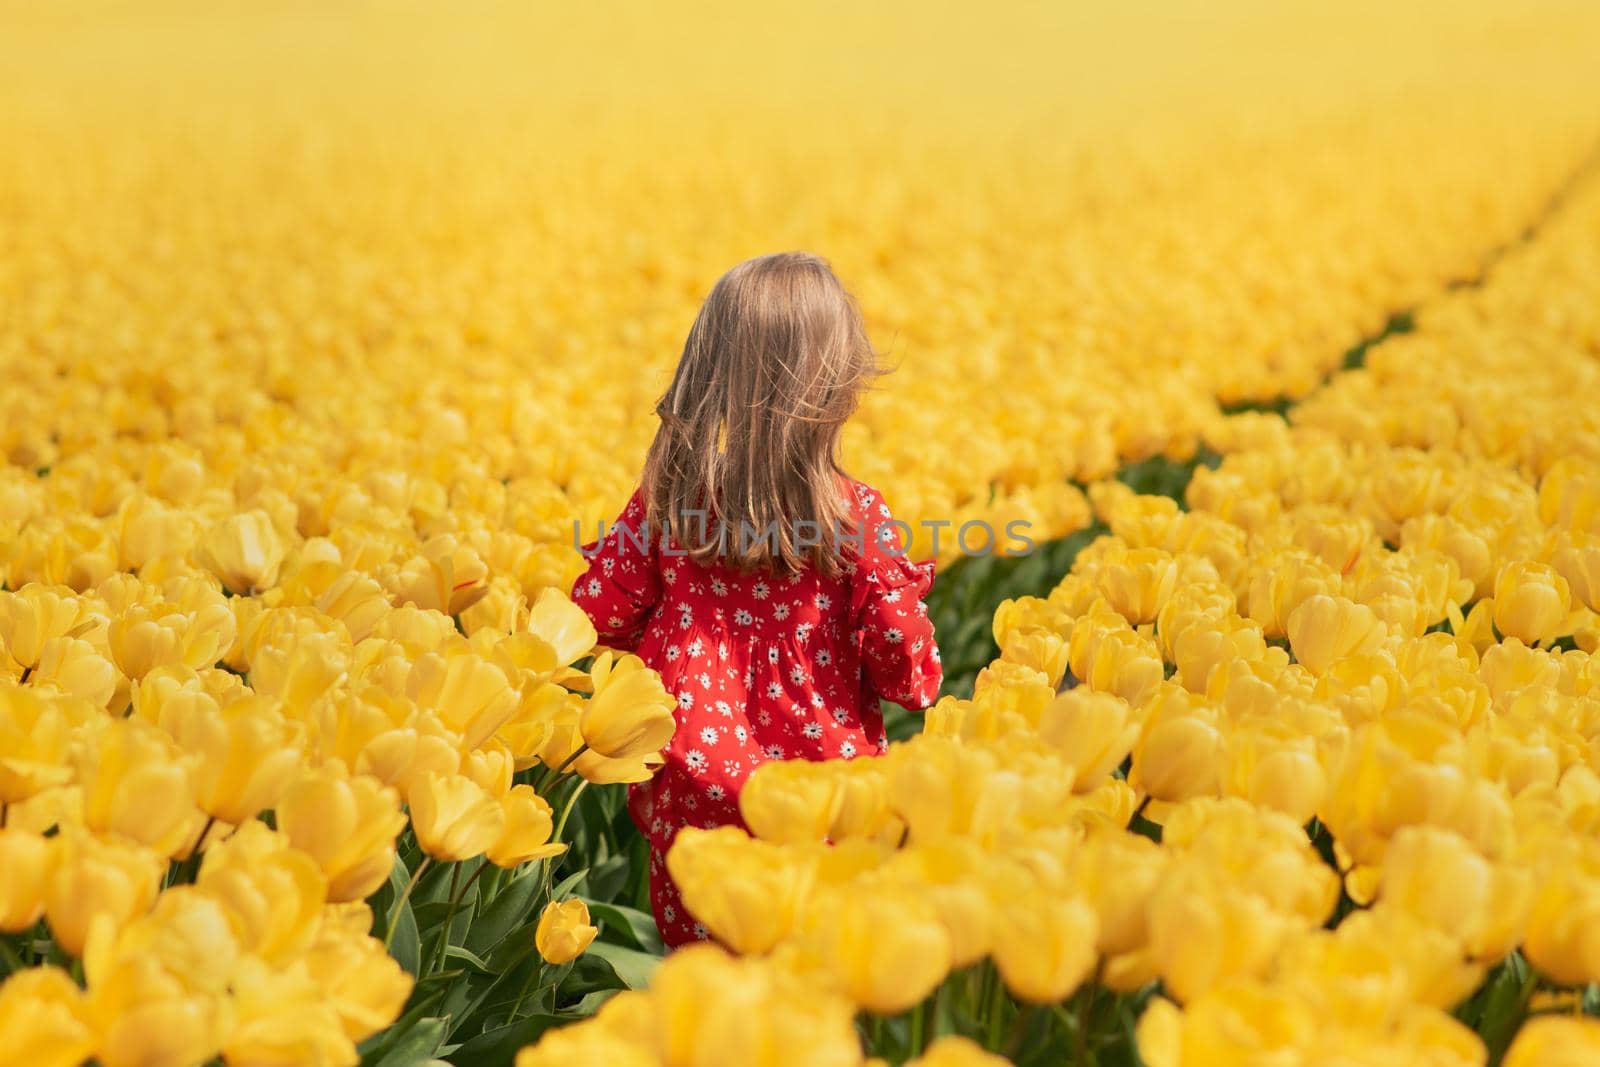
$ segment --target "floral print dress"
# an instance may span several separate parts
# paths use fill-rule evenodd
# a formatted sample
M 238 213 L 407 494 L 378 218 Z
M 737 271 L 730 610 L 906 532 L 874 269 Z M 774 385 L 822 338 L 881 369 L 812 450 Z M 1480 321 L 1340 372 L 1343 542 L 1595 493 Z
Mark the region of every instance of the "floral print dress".
M 866 551 L 849 547 L 845 571 L 833 579 L 811 570 L 795 575 L 752 573 L 697 563 L 653 537 L 644 545 L 645 502 L 637 490 L 604 538 L 585 547 L 590 562 L 571 593 L 595 624 L 604 645 L 637 652 L 677 698 L 677 729 L 655 778 L 629 787 L 629 812 L 652 846 L 650 873 L 652 906 L 665 942 L 676 946 L 708 935 L 686 912 L 666 869 L 665 854 L 679 828 L 741 825 L 739 791 L 752 770 L 769 760 L 853 758 L 875 755 L 887 749 L 879 697 L 919 710 L 934 702 L 942 679 L 939 653 L 923 599 L 933 581 L 933 564 L 904 559 L 902 541 L 878 492 L 851 481 Z

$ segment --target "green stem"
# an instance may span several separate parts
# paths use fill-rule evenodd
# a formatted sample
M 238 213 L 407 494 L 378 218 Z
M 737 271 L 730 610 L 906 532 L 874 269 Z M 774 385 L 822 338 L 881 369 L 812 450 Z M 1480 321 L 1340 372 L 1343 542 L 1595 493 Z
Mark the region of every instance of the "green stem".
M 558 766 L 551 771 L 548 776 L 542 777 L 538 791 L 544 793 L 544 787 L 558 780 L 561 776 L 570 767 L 589 749 L 588 743 L 583 743 Z
M 1024 1004 L 1014 1019 L 1007 1036 L 1005 1051 L 1005 1055 L 1007 1059 L 1015 1060 L 1019 1052 L 1029 1024 L 1038 1009 L 1035 1004 Z
M 578 797 L 584 790 L 589 782 L 585 780 L 580 780 L 567 800 L 552 833 L 552 841 L 559 842 L 570 814 Z
M 431 857 L 424 856 L 406 884 L 402 892 L 391 909 L 383 942 L 384 947 L 387 951 L 391 945 L 397 920 L 401 910 L 406 904 L 416 884 L 431 862 Z
M 990 991 L 988 1008 L 986 1048 L 997 1053 L 1001 1050 L 1001 1018 L 1006 992 L 1004 981 L 999 977 L 998 969 L 994 968 L 995 972 Z
M 919 1056 L 924 1047 L 924 1024 L 928 1001 L 925 999 L 916 1005 L 911 1014 L 909 1025 L 909 1033 L 908 1056 Z
M 1092 1006 L 1104 973 L 1105 960 L 1102 956 L 1097 963 L 1094 974 L 1088 986 L 1080 991 L 1074 1040 L 1075 1045 L 1074 1064 L 1082 1067 L 1088 1063 L 1089 1026 L 1092 1020 Z
M 458 889 L 457 884 L 461 864 L 455 864 L 452 873 L 450 899 L 442 932 L 436 961 L 435 970 L 441 970 L 445 963 L 453 919 L 460 903 L 473 885 L 491 864 L 484 860 Z
M 451 864 L 451 877 L 447 910 L 440 934 L 434 965 L 429 971 L 437 971 L 443 968 L 450 939 L 451 927 L 460 898 L 461 891 L 459 886 L 461 862 Z

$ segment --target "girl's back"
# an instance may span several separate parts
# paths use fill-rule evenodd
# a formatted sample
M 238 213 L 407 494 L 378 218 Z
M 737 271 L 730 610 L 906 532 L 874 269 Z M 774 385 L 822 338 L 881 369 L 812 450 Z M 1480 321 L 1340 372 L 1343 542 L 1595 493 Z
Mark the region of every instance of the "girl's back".
M 876 491 L 843 475 L 832 458 L 838 430 L 871 366 L 859 322 L 830 271 L 815 257 L 790 255 L 752 261 L 729 273 L 706 303 L 662 409 L 663 426 L 646 464 L 644 481 L 606 536 L 585 550 L 590 563 L 572 593 L 594 622 L 604 644 L 638 653 L 677 698 L 677 730 L 656 776 L 629 789 L 630 813 L 652 843 L 652 903 L 669 945 L 705 935 L 684 913 L 662 858 L 682 826 L 741 825 L 737 795 L 751 771 L 768 760 L 852 758 L 877 754 L 886 747 L 879 698 L 919 709 L 933 702 L 942 679 L 938 651 L 922 599 L 932 582 L 932 565 L 909 562 L 888 509 Z M 743 335 L 743 346 L 727 351 L 727 338 Z

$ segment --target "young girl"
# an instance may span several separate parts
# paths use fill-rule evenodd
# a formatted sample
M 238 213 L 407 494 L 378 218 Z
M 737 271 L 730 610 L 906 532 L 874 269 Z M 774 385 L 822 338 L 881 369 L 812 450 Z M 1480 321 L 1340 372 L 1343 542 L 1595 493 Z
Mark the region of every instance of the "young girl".
M 740 824 L 738 793 L 750 773 L 767 760 L 851 758 L 880 754 L 886 747 L 879 697 L 919 710 L 935 700 L 943 672 L 923 599 L 933 580 L 932 564 L 906 560 L 898 528 L 877 491 L 844 475 L 835 457 L 840 430 L 877 367 L 858 309 L 823 259 L 790 252 L 746 261 L 719 279 L 692 327 L 671 385 L 656 409 L 662 422 L 646 459 L 641 484 L 606 537 L 584 548 L 590 563 L 572 591 L 608 646 L 636 651 L 678 699 L 677 729 L 657 776 L 629 788 L 629 813 L 651 844 L 650 877 L 653 910 L 665 941 L 674 946 L 708 935 L 686 912 L 666 869 L 665 854 L 680 827 Z

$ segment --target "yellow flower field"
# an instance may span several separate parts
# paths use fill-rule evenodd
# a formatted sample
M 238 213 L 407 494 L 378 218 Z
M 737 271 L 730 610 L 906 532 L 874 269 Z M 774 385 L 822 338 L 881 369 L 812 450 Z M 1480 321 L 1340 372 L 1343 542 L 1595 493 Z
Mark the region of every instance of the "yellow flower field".
M 588 7 L 132 3 L 0 4 L 0 1049 L 26 1064 L 850 1064 L 1585 1063 L 1600 1040 L 1600 517 L 1600 170 L 1600 11 L 1569 3 L 1138 4 L 1110 13 L 1075 4 Z M 1070 570 L 1000 604 L 951 608 L 999 654 L 881 760 L 768 766 L 743 795 L 744 830 L 686 831 L 668 859 L 689 907 L 720 943 L 661 957 L 621 785 L 649 776 L 672 732 L 673 695 L 634 656 L 595 655 L 595 631 L 565 596 L 587 541 L 634 487 L 660 394 L 699 302 L 721 271 L 748 255 L 800 246 L 824 253 L 860 299 L 874 340 L 893 366 L 847 430 L 847 465 L 915 525 L 914 549 L 960 572 L 962 523 L 1024 521 L 1040 545 L 1082 535 Z M 1181 474 L 1175 497 L 1136 490 L 1126 472 L 1152 463 Z

